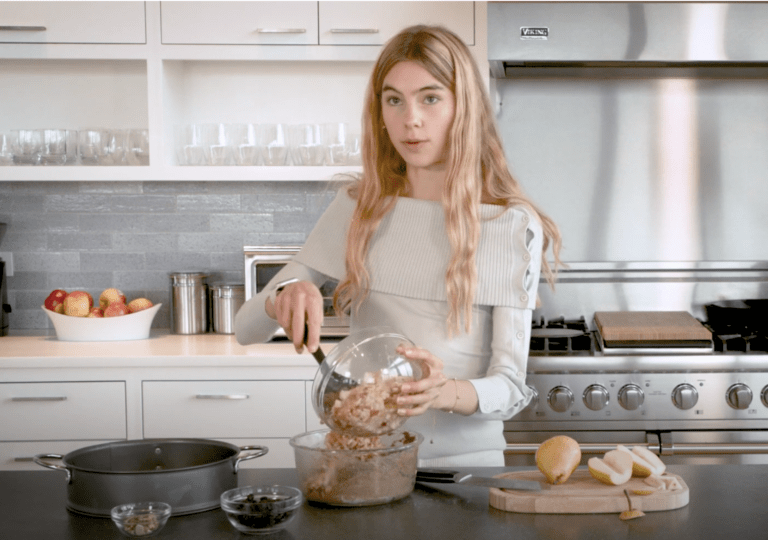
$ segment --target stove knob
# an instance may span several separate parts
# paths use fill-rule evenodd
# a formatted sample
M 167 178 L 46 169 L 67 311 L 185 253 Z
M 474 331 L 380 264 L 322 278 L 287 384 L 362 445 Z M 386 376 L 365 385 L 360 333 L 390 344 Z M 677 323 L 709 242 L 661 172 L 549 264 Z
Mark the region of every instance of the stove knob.
M 695 406 L 698 400 L 698 392 L 691 384 L 683 383 L 674 388 L 672 392 L 672 401 L 677 408 L 684 410 L 690 409 Z
M 729 388 L 727 394 L 727 401 L 730 406 L 735 409 L 744 409 L 748 408 L 752 401 L 752 397 L 753 397 L 751 389 L 745 384 L 741 383 L 736 383 Z
M 765 387 L 764 387 L 761 393 L 761 400 L 764 406 L 768 407 L 768 386 L 767 386 Z
M 608 404 L 609 398 L 609 394 L 606 388 L 599 384 L 593 384 L 587 387 L 583 395 L 583 401 L 587 408 L 594 411 L 598 411 L 604 408 Z
M 644 403 L 644 394 L 641 388 L 635 384 L 627 384 L 620 389 L 618 395 L 618 401 L 623 408 L 627 410 L 636 410 Z
M 550 390 L 547 400 L 552 409 L 557 412 L 565 412 L 570 408 L 574 401 L 574 395 L 568 387 L 562 386 L 558 386 Z

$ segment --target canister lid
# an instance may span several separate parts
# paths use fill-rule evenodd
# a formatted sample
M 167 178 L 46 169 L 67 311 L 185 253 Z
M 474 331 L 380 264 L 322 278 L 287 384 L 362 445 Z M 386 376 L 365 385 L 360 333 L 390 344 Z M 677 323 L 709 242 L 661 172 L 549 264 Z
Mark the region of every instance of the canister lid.
M 208 276 L 208 274 L 201 272 L 172 272 L 169 274 L 172 286 L 195 286 L 205 284 Z
M 245 288 L 243 283 L 223 283 L 219 282 L 211 285 L 209 287 L 212 297 L 219 298 L 244 298 Z

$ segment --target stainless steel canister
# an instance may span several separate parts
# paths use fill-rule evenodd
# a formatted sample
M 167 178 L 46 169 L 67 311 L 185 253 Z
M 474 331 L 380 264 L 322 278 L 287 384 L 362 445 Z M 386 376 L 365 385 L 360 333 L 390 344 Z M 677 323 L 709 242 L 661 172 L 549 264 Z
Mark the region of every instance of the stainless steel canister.
M 245 287 L 243 283 L 217 283 L 210 286 L 212 329 L 214 332 L 224 334 L 234 334 L 234 320 L 237 312 L 243 304 L 245 299 Z
M 172 272 L 170 276 L 171 301 L 170 314 L 171 332 L 177 334 L 199 334 L 207 332 L 209 323 L 207 274 L 200 272 Z

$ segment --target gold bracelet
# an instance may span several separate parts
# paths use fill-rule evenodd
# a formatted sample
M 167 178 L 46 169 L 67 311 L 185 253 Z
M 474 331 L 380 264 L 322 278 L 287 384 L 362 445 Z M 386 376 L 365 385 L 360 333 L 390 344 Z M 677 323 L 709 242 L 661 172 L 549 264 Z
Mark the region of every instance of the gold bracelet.
M 458 404 L 459 400 L 459 394 L 458 383 L 456 378 L 453 378 L 455 389 L 455 401 L 452 408 L 449 411 L 450 414 L 454 414 L 454 412 Z

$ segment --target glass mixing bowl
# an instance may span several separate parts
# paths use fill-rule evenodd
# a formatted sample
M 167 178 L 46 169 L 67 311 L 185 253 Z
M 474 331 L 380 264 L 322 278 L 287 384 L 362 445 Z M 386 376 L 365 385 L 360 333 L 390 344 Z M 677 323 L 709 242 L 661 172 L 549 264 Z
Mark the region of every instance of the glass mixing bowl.
M 419 364 L 411 361 L 396 352 L 396 348 L 402 344 L 413 348 L 413 343 L 404 336 L 391 329 L 383 327 L 374 327 L 352 333 L 338 344 L 325 358 L 314 380 L 312 391 L 313 406 L 321 421 L 332 430 L 355 436 L 370 437 L 389 433 L 401 427 L 407 418 L 397 415 L 396 395 L 402 382 L 421 379 L 422 371 Z
M 393 433 L 363 441 L 326 430 L 317 430 L 292 437 L 290 443 L 294 450 L 295 462 L 301 490 L 308 501 L 334 506 L 363 506 L 383 504 L 405 497 L 413 491 L 416 479 L 418 448 L 424 437 L 419 433 L 399 430 Z

